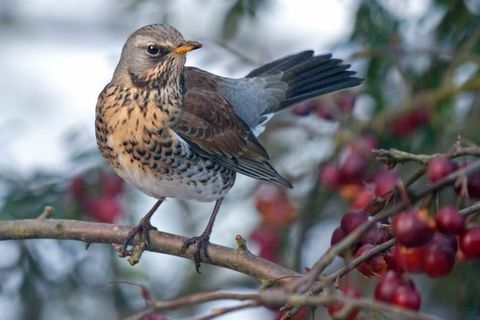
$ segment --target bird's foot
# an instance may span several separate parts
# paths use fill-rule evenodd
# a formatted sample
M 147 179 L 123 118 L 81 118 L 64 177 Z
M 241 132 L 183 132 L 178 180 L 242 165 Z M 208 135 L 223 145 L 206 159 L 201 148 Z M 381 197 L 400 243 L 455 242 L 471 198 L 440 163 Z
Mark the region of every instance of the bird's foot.
M 122 256 L 132 256 L 132 252 L 137 251 L 140 247 L 142 252 L 150 247 L 150 235 L 149 237 L 150 230 L 158 230 L 150 224 L 150 219 L 145 217 L 140 220 L 140 222 L 131 229 L 128 234 L 123 245 Z M 133 240 L 137 235 L 141 235 L 142 242 L 135 248 L 131 250 L 127 249 Z
M 200 273 L 201 262 L 207 262 L 211 261 L 208 252 L 208 248 L 210 235 L 204 232 L 199 236 L 194 237 L 187 239 L 183 242 L 182 251 L 186 251 L 191 245 L 194 245 L 193 257 L 197 273 Z

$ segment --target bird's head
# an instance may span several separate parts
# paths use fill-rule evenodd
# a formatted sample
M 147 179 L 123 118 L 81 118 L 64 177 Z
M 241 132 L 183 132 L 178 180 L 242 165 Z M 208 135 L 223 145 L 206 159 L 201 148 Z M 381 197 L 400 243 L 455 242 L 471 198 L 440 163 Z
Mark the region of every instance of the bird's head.
M 134 32 L 127 40 L 123 48 L 120 60 L 114 75 L 114 80 L 121 81 L 129 78 L 137 86 L 154 85 L 159 86 L 171 84 L 172 82 L 179 81 L 182 75 L 185 62 L 185 54 L 202 46 L 199 42 L 185 40 L 180 32 L 171 26 L 164 24 L 153 24 L 141 28 Z

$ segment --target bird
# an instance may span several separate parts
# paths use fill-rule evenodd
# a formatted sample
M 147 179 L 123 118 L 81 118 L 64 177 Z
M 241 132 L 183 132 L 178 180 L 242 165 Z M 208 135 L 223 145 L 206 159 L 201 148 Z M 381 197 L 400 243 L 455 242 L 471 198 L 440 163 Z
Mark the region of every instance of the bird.
M 256 138 L 272 115 L 295 104 L 324 94 L 359 85 L 363 79 L 356 77 L 350 66 L 329 54 L 315 55 L 313 50 L 307 50 L 286 56 L 254 69 L 242 78 L 223 77 L 195 67 L 185 66 L 187 53 L 202 47 L 200 42 L 185 39 L 179 31 L 170 25 L 157 23 L 141 27 L 130 35 L 124 45 L 112 78 L 99 95 L 96 106 L 95 129 L 97 145 L 103 157 L 118 175 L 134 187 L 157 200 L 154 205 L 135 227 L 131 229 L 125 241 L 124 252 L 136 235 L 143 235 L 147 246 L 151 217 L 166 198 L 172 198 L 205 202 L 216 202 L 205 230 L 198 236 L 190 238 L 184 242 L 183 251 L 193 245 L 195 268 L 199 273 L 201 262 L 209 261 L 208 246 L 214 222 L 223 200 L 234 184 L 237 173 L 257 179 L 267 181 L 290 189 L 293 185 L 278 173 L 271 163 L 268 153 Z

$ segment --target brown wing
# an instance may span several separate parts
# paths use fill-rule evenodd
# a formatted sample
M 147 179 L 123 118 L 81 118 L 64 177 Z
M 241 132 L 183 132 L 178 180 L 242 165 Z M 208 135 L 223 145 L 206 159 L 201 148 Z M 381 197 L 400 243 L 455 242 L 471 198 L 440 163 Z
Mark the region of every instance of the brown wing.
M 279 175 L 270 163 L 267 152 L 260 144 L 248 127 L 235 113 L 231 105 L 222 97 L 213 91 L 192 88 L 186 92 L 181 115 L 173 128 L 175 132 L 188 142 L 197 153 L 235 171 L 257 179 L 272 181 L 287 187 L 291 187 L 291 183 Z

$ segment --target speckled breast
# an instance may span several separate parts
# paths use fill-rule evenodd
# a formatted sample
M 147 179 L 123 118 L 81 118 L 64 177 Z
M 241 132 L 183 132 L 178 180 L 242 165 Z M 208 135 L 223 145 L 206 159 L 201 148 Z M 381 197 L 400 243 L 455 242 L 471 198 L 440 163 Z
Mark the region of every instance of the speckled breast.
M 155 102 L 155 92 L 146 93 L 132 89 L 124 90 L 118 87 L 111 87 L 107 86 L 99 97 L 96 114 L 96 133 L 98 146 L 103 156 L 119 176 L 146 194 L 158 198 L 166 197 L 204 201 L 213 201 L 224 196 L 233 185 L 235 178 L 235 172 L 195 153 L 186 142 L 181 139 L 169 126 L 169 122 L 175 111 L 167 107 L 159 108 Z

